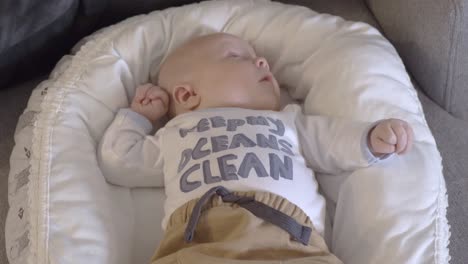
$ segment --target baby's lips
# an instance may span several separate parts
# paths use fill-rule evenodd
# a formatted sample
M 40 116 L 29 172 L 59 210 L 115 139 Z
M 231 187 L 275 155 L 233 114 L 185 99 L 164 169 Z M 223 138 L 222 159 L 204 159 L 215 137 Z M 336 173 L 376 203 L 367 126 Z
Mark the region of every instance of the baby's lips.
M 271 82 L 273 77 L 271 73 L 269 73 L 264 75 L 263 75 L 259 81 L 259 82 L 263 82 L 266 81 Z

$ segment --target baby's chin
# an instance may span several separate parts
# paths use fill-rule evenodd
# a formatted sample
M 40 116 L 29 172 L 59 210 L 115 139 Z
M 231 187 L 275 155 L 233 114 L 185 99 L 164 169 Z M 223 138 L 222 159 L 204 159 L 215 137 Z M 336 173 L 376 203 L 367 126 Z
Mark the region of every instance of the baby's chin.
M 280 101 L 278 100 L 271 101 L 251 102 L 245 105 L 240 105 L 237 107 L 254 110 L 273 111 L 279 111 L 280 109 Z
M 257 109 L 255 110 L 262 110 L 275 111 L 279 111 L 280 109 L 280 102 L 274 103 L 273 103 L 260 107 Z

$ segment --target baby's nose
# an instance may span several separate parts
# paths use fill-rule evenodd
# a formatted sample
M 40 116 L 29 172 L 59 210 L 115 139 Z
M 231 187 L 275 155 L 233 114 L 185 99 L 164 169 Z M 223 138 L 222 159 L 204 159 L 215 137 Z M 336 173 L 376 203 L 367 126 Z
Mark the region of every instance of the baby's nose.
M 257 57 L 255 60 L 255 65 L 260 68 L 267 68 L 265 69 L 269 70 L 269 66 L 267 60 L 263 57 Z

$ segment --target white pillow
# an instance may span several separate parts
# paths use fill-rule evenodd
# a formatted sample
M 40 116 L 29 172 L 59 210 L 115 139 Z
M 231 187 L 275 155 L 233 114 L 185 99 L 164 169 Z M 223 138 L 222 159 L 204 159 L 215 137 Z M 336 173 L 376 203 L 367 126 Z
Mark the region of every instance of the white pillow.
M 138 230 L 132 230 L 134 219 L 129 190 L 107 184 L 97 164 L 96 157 L 97 144 L 119 108 L 126 107 L 134 94 L 134 88 L 156 74 L 161 61 L 168 52 L 193 36 L 219 31 L 232 33 L 250 41 L 259 54 L 267 58 L 275 75 L 283 87 L 288 90 L 293 99 L 304 101 L 304 113 L 346 117 L 369 121 L 392 117 L 404 119 L 411 123 L 415 132 L 414 151 L 402 157 L 398 156 L 372 167 L 341 175 L 317 175 L 325 196 L 328 200 L 333 229 L 328 232 L 331 250 L 347 264 L 385 263 L 448 263 L 448 227 L 446 216 L 447 199 L 439 152 L 424 117 L 421 106 L 404 66 L 392 45 L 376 30 L 367 24 L 350 22 L 331 15 L 319 14 L 306 8 L 259 0 L 231 1 L 226 0 L 205 2 L 135 17 L 100 31 L 84 40 L 76 49 L 77 53 L 73 58 L 62 61 L 47 83 L 48 89 L 33 127 L 32 158 L 27 160 L 30 173 L 27 192 L 10 194 L 10 204 L 17 209 L 16 203 L 27 201 L 27 220 L 24 224 L 25 233 L 15 234 L 13 217 L 18 212 L 10 211 L 7 225 L 8 245 L 22 247 L 13 263 L 52 263 L 130 263 L 132 252 L 129 241 Z M 15 173 L 10 173 L 10 190 L 15 183 Z M 15 147 L 14 153 L 22 153 L 21 144 Z M 21 171 L 12 161 L 12 172 Z

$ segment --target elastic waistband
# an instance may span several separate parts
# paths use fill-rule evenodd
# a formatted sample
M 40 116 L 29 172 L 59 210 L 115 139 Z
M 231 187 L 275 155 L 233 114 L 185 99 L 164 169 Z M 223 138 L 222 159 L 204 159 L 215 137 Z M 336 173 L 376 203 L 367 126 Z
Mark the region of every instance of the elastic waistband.
M 239 196 L 252 197 L 253 199 L 279 211 L 291 217 L 299 223 L 299 224 L 311 227 L 313 230 L 313 225 L 309 217 L 305 214 L 303 210 L 283 197 L 269 192 L 257 191 L 242 192 L 234 191 L 232 193 Z M 188 222 L 193 212 L 194 208 L 200 199 L 196 198 L 186 203 L 175 210 L 170 217 L 167 226 L 167 230 L 174 226 L 183 225 Z M 224 202 L 220 196 L 214 196 L 209 200 L 207 201 L 202 210 L 207 210 L 214 207 L 225 206 L 237 208 L 241 206 L 237 204 Z

